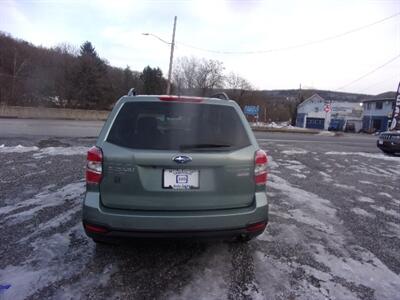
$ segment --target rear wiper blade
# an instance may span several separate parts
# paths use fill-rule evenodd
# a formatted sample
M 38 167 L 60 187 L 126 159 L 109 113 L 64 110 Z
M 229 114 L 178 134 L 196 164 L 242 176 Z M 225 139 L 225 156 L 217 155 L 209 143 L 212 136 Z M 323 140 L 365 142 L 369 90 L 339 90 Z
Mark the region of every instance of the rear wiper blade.
M 192 144 L 182 145 L 181 144 L 180 149 L 184 150 L 193 149 L 202 149 L 219 148 L 228 148 L 232 146 L 228 144 L 213 144 L 209 143 L 207 144 L 203 143 L 205 144 Z

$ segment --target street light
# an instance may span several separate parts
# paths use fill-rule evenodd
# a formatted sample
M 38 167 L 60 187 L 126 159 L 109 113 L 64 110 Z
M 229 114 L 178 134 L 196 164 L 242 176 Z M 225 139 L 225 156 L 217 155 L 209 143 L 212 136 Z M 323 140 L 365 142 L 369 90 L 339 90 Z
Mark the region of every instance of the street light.
M 151 36 L 156 38 L 162 42 L 166 44 L 171 45 L 171 43 L 166 41 L 158 36 L 154 34 L 150 33 L 142 33 L 142 35 L 147 36 Z
M 175 42 L 175 38 L 176 24 L 177 18 L 175 15 L 174 19 L 174 23 L 172 37 L 172 42 L 168 42 L 159 37 L 158 36 L 151 33 L 141 33 L 146 36 L 151 36 L 156 38 L 162 42 L 166 44 L 171 45 L 170 56 L 168 73 L 168 77 L 166 94 L 168 95 L 170 94 L 171 86 L 171 79 L 172 69 L 173 57 Z

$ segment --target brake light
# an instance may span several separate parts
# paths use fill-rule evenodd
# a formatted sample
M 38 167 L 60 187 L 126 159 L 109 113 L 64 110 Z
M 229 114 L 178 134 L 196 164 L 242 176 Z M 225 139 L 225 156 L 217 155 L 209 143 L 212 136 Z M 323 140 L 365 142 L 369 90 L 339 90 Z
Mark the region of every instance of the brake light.
M 247 226 L 246 229 L 247 232 L 253 232 L 264 231 L 267 225 L 267 223 L 265 222 L 261 222 L 253 224 Z
M 268 161 L 266 153 L 262 150 L 259 150 L 255 152 L 255 183 L 260 186 L 265 185 L 267 181 L 267 165 Z
M 96 146 L 92 146 L 94 147 L 90 148 L 87 154 L 86 178 L 86 183 L 89 184 L 99 184 L 101 180 L 102 176 L 102 163 L 103 159 L 102 150 Z
M 85 229 L 90 232 L 97 233 L 107 233 L 108 231 L 108 229 L 100 226 L 97 226 L 88 224 L 84 224 Z
M 176 96 L 160 96 L 159 99 L 163 101 L 168 101 L 185 102 L 193 102 L 197 103 L 198 102 L 202 102 L 203 100 L 203 98 L 199 97 L 194 97 Z

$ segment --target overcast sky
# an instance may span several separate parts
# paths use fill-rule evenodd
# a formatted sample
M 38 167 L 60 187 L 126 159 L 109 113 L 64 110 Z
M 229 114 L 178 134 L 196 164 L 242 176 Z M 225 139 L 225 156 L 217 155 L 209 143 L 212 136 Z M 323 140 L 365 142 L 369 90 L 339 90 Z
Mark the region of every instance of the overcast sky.
M 108 1 L 58 1 L 0 0 L 0 30 L 38 45 L 49 47 L 65 42 L 78 46 L 87 39 L 92 42 L 100 56 L 108 60 L 111 65 L 122 67 L 128 65 L 134 70 L 141 70 L 147 65 L 160 67 L 166 76 L 168 70 L 169 46 L 150 36 L 142 36 L 142 32 L 149 32 L 167 40 L 171 39 L 174 15 L 178 17 L 176 36 L 177 45 L 175 56 L 192 56 L 217 59 L 223 62 L 227 72 L 233 71 L 246 78 L 258 89 L 289 89 L 298 87 L 337 90 L 344 86 L 344 91 L 376 94 L 386 91 L 395 90 L 400 79 L 400 57 L 357 82 L 350 83 L 389 61 L 400 54 L 400 14 L 379 23 L 340 37 L 302 47 L 283 50 L 281 49 L 335 36 L 400 13 L 400 0 L 322 0 L 217 1 L 122 1 L 118 0 Z M 231 52 L 261 51 L 275 49 L 281 50 L 255 54 L 229 54 L 208 52 L 187 47 L 182 44 L 214 51 Z

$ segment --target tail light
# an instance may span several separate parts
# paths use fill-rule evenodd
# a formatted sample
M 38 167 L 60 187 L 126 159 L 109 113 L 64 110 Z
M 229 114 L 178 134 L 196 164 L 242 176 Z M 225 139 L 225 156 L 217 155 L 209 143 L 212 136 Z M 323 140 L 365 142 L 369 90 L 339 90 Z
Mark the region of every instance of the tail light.
M 99 184 L 101 180 L 102 176 L 102 165 L 103 157 L 101 149 L 95 146 L 91 147 L 93 148 L 90 148 L 87 154 L 86 180 L 87 185 L 88 184 Z
M 262 150 L 259 150 L 255 152 L 255 183 L 260 186 L 265 185 L 267 181 L 267 169 L 266 171 L 268 161 L 266 153 Z

